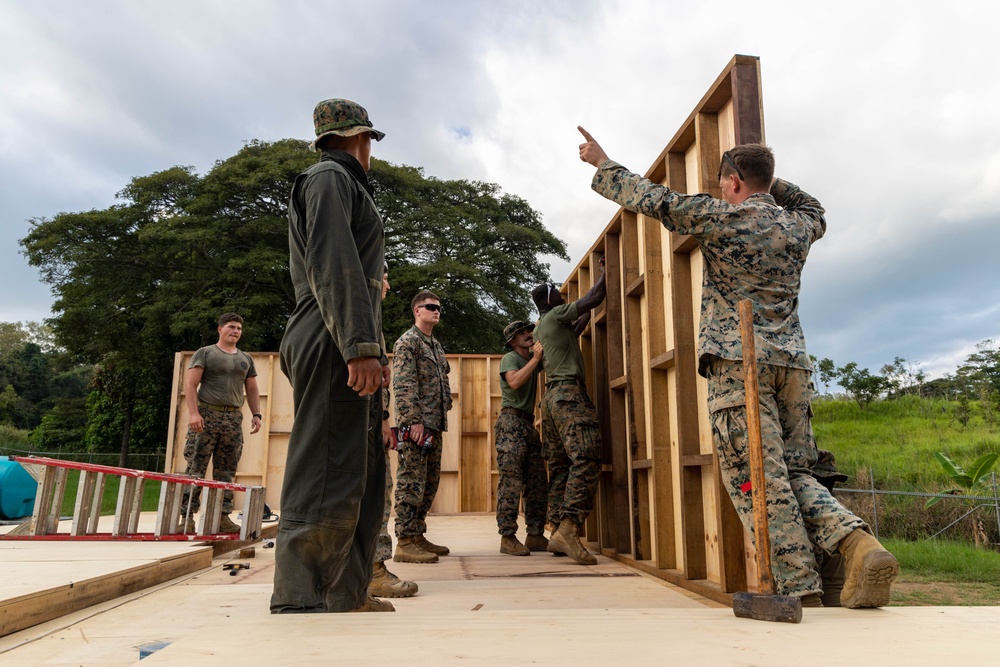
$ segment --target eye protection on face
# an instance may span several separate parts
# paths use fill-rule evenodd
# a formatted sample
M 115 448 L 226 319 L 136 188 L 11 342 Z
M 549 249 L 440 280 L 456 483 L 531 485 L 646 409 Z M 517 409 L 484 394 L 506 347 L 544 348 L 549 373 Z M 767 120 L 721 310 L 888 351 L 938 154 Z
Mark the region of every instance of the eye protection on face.
M 440 312 L 443 316 L 443 308 L 438 304 L 422 304 L 416 308 L 424 308 L 432 312 Z

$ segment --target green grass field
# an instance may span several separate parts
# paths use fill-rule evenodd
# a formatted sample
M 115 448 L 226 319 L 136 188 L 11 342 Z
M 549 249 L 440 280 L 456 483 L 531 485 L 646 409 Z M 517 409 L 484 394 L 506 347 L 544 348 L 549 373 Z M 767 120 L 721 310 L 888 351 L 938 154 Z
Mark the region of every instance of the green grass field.
M 905 491 L 935 492 L 951 487 L 950 480 L 934 458 L 935 452 L 943 452 L 960 464 L 968 464 L 983 454 L 1000 451 L 1000 426 L 988 427 L 972 408 L 974 416 L 965 428 L 952 416 L 957 403 L 935 399 L 923 399 L 906 395 L 898 400 L 874 402 L 864 411 L 854 401 L 836 400 L 819 400 L 814 403 L 814 431 L 818 446 L 835 453 L 838 469 L 852 477 L 847 486 L 856 485 L 859 470 L 872 471 L 877 488 Z
M 105 477 L 105 488 L 102 498 L 101 515 L 113 515 L 115 512 L 121 478 L 113 475 Z M 80 474 L 78 470 L 70 470 L 67 476 L 66 488 L 61 511 L 61 516 L 71 516 L 74 511 Z M 143 487 L 142 511 L 156 511 L 158 506 L 161 482 L 147 479 Z

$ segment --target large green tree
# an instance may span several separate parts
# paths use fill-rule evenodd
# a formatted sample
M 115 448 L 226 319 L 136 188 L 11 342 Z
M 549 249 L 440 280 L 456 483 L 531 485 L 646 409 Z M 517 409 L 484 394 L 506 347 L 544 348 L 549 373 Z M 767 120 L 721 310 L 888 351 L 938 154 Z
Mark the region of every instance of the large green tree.
M 386 254 L 393 289 L 384 306 L 386 342 L 390 347 L 397 337 L 414 324 L 409 303 L 416 293 L 426 288 L 441 297 L 445 313 L 435 331 L 449 352 L 472 353 L 495 353 L 503 350 L 502 329 L 513 319 L 528 319 L 533 308 L 529 294 L 531 287 L 548 279 L 550 266 L 542 261 L 539 255 L 552 255 L 568 260 L 564 244 L 543 226 L 539 215 L 522 198 L 502 192 L 497 184 L 462 180 L 445 181 L 425 176 L 420 168 L 397 166 L 374 160 L 370 174 L 386 229 Z
M 137 450 L 151 451 L 164 444 L 174 352 L 213 343 L 219 313 L 234 310 L 247 318 L 241 348 L 276 351 L 294 299 L 287 268 L 287 199 L 294 177 L 318 159 L 301 140 L 273 142 L 252 141 L 200 177 L 191 167 L 177 167 L 132 179 L 109 208 L 32 220 L 30 233 L 21 241 L 24 253 L 56 296 L 51 324 L 56 340 L 77 363 L 96 364 L 94 392 L 88 401 L 89 421 L 88 442 L 95 450 L 119 447 L 123 466 L 133 441 Z M 467 353 L 499 352 L 502 348 L 501 330 L 507 321 L 530 316 L 530 287 L 549 278 L 549 266 L 539 259 L 546 254 L 567 259 L 564 244 L 544 228 L 539 215 L 522 199 L 502 192 L 497 185 L 463 180 L 445 181 L 424 176 L 421 169 L 373 160 L 370 174 L 386 227 L 388 261 L 393 290 L 386 302 L 386 338 L 389 345 L 412 324 L 408 301 L 420 289 L 431 289 L 442 298 L 446 314 L 438 332 L 449 351 Z

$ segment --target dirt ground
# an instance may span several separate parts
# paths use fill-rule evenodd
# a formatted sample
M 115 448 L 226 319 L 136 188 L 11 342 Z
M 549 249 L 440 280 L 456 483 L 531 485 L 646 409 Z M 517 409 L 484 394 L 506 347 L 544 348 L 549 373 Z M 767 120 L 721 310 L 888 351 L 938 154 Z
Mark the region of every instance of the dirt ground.
M 1000 605 L 1000 586 L 989 583 L 955 582 L 942 581 L 911 575 L 902 574 L 892 589 L 891 606 L 993 606 Z

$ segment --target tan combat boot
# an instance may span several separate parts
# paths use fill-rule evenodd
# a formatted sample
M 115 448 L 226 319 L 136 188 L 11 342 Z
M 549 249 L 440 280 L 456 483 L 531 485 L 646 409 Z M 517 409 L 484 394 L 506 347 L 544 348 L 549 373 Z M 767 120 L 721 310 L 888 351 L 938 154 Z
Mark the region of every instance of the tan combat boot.
M 844 557 L 844 566 L 846 577 L 841 594 L 841 605 L 850 608 L 859 608 L 880 607 L 889 603 L 891 585 L 898 575 L 899 566 L 897 559 L 880 544 L 877 539 L 862 529 L 856 529 L 838 544 L 837 549 Z
M 516 556 L 529 556 L 531 552 L 525 545 L 521 543 L 515 535 L 509 536 L 502 536 L 500 544 L 500 553 Z
M 596 559 L 583 545 L 579 536 L 579 528 L 572 519 L 562 519 L 558 529 L 550 538 L 547 550 L 554 553 L 566 554 L 579 564 L 586 565 L 593 565 L 597 563 Z
M 366 601 L 359 607 L 351 611 L 352 613 L 369 612 L 394 612 L 395 610 L 393 606 L 390 602 L 374 597 L 369 594 Z
M 440 556 L 444 556 L 450 554 L 450 549 L 445 546 L 437 545 L 427 540 L 425 536 L 421 534 L 415 537 L 415 541 L 418 546 L 424 550 Z
M 418 590 L 418 585 L 414 582 L 402 580 L 388 570 L 383 562 L 374 562 L 373 567 L 373 576 L 368 588 L 368 594 L 375 597 L 392 598 L 412 597 Z
M 241 529 L 240 525 L 233 522 L 229 515 L 230 514 L 222 514 L 220 518 L 219 531 L 221 533 L 239 533 Z
M 186 518 L 183 529 L 183 533 L 188 534 L 197 534 L 197 528 L 194 514 L 191 514 Z
M 528 535 L 524 543 L 529 550 L 533 552 L 546 551 L 550 540 L 541 535 Z
M 397 562 L 426 563 L 434 563 L 439 561 L 438 555 L 425 550 L 418 545 L 415 537 L 411 536 L 398 538 L 393 558 Z

